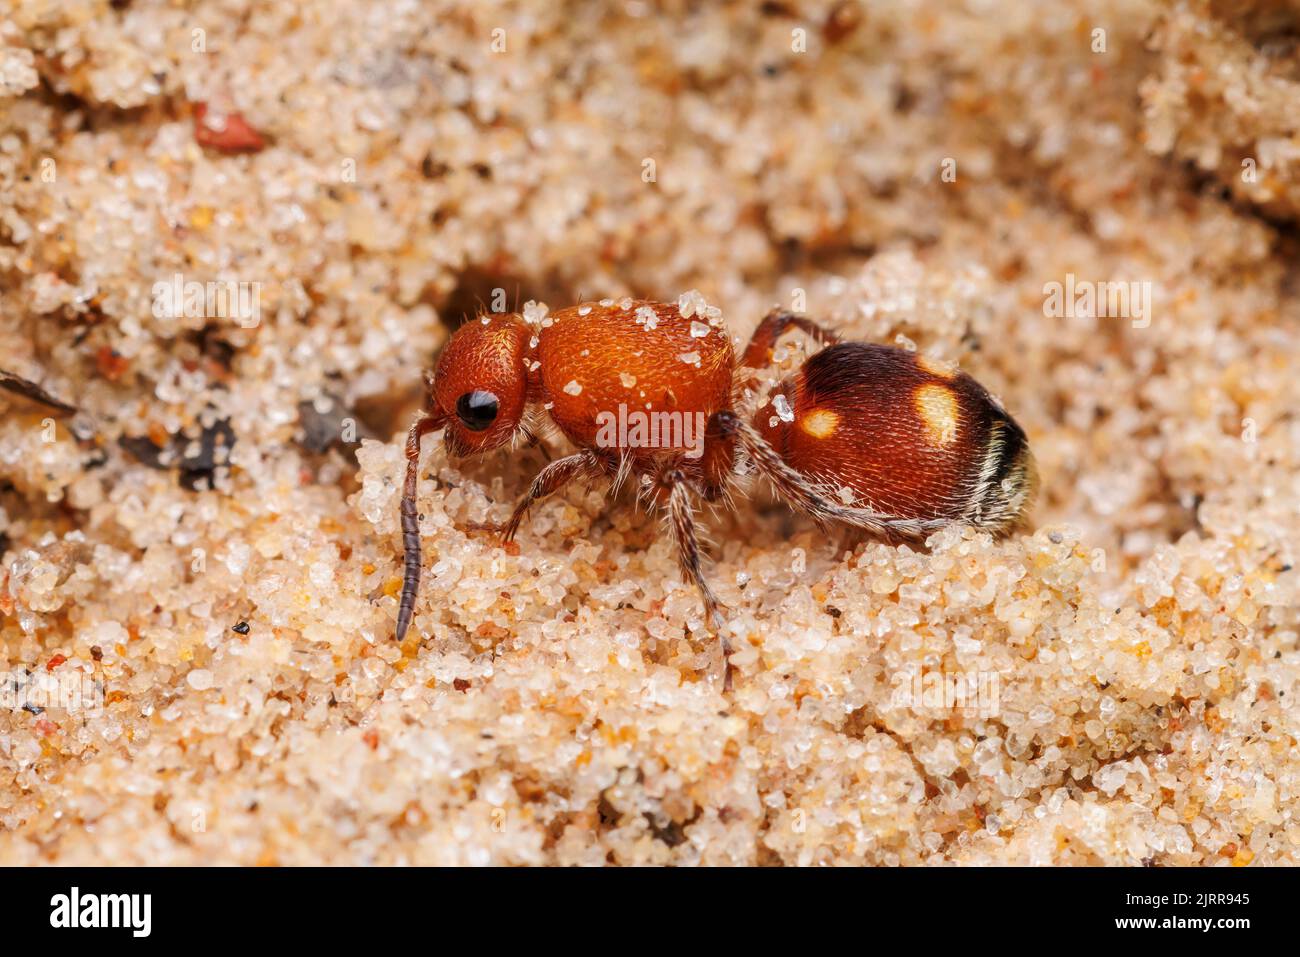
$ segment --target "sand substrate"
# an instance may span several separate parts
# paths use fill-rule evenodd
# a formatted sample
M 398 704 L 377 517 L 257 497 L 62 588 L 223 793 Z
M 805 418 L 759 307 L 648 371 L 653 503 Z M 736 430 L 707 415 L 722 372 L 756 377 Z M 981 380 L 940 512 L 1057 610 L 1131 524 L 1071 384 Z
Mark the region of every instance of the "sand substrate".
M 0 392 L 0 663 L 9 676 L 0 722 L 0 863 L 1279 864 L 1299 856 L 1297 542 L 1300 538 L 1300 407 L 1294 118 L 1277 115 L 1300 78 L 1296 3 L 1001 2 L 527 3 L 9 1 L 0 22 L 0 366 L 79 406 L 76 417 Z M 466 527 L 502 518 L 544 460 L 536 449 L 455 463 L 431 440 L 419 485 L 426 578 L 408 643 L 392 642 L 401 560 L 397 519 L 403 436 L 436 350 L 465 312 L 491 305 L 498 288 L 513 306 L 630 295 L 669 300 L 697 288 L 744 337 L 771 303 L 797 303 L 846 334 L 956 361 L 996 393 L 1027 430 L 1043 479 L 1030 530 L 1001 541 L 954 528 L 914 547 L 828 538 L 753 483 L 734 513 L 700 514 L 711 532 L 710 567 L 737 649 L 733 692 L 708 679 L 713 650 L 656 516 L 578 486 L 539 507 L 510 551 Z M 259 321 L 156 306 L 158 282 L 256 283 Z M 196 104 L 240 112 L 266 146 L 237 156 L 195 141 Z M 1047 284 L 1122 283 L 1137 296 L 1120 316 L 1044 305 Z M 70 708 L 30 704 L 41 683 L 98 690 Z M 963 704 L 941 693 L 965 682 L 978 693 Z

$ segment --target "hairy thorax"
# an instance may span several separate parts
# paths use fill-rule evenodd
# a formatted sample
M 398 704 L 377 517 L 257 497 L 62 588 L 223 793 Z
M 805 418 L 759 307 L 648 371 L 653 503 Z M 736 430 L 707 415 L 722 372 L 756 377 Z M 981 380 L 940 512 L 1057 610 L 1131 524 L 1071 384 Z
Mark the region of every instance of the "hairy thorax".
M 540 378 L 538 396 L 557 428 L 578 447 L 589 448 L 612 460 L 630 459 L 633 470 L 650 473 L 671 463 L 697 473 L 705 453 L 705 431 L 713 413 L 732 408 L 733 347 L 725 328 L 698 317 L 683 317 L 676 306 L 635 300 L 602 303 L 588 303 L 557 311 L 538 332 L 537 358 Z

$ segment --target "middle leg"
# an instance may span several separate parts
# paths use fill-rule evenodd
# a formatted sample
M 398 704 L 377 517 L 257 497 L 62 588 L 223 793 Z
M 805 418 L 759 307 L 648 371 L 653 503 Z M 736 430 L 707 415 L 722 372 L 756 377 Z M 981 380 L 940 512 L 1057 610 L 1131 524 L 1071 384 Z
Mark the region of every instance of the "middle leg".
M 669 491 L 669 511 L 679 566 L 684 579 L 691 581 L 699 591 L 704 607 L 706 622 L 719 636 L 723 661 L 724 690 L 731 688 L 730 644 L 723 633 L 725 620 L 721 612 L 721 605 L 703 573 L 699 544 L 696 533 L 689 481 L 679 469 L 673 469 L 664 476 L 663 482 Z

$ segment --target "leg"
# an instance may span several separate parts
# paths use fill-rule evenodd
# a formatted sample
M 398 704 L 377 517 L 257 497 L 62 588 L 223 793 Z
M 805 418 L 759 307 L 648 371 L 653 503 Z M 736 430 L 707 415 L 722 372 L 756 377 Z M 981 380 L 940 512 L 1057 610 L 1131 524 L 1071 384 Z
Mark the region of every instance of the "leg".
M 406 446 L 407 465 L 401 503 L 401 522 L 404 550 L 404 568 L 403 585 L 396 628 L 396 640 L 401 643 L 410 624 L 421 575 L 421 554 L 416 499 L 418 479 L 418 468 L 421 440 L 427 434 L 443 427 L 445 420 L 437 416 L 422 414 L 409 430 Z
M 523 437 L 528 448 L 538 448 L 541 452 L 545 460 L 548 464 L 552 462 L 552 458 L 550 453 L 546 446 L 541 442 L 541 438 L 529 428 L 525 427 L 522 431 Z
M 822 346 L 840 341 L 838 336 L 807 318 L 778 307 L 767 314 L 755 331 L 742 357 L 740 365 L 757 369 L 770 365 L 777 340 L 792 326 L 806 333 Z
M 731 689 L 730 646 L 722 631 L 725 622 L 720 610 L 721 606 L 702 572 L 699 547 L 695 530 L 689 486 L 683 474 L 676 469 L 663 478 L 670 491 L 670 515 L 679 564 L 683 577 L 695 584 L 702 598 L 706 620 L 719 635 L 723 660 L 724 680 L 724 690 Z
M 760 473 L 771 482 L 780 496 L 791 505 L 807 513 L 822 525 L 840 523 L 865 530 L 882 537 L 897 535 L 917 537 L 948 524 L 948 519 L 921 519 L 890 515 L 865 508 L 844 506 L 826 497 L 808 478 L 789 466 L 753 426 L 731 411 L 715 413 L 721 434 L 734 438 Z
M 704 431 L 703 453 L 700 459 L 701 472 L 697 487 L 699 493 L 704 500 L 711 503 L 722 501 L 730 508 L 735 507 L 731 497 L 732 484 L 736 474 L 736 461 L 735 442 L 723 435 L 716 412 L 708 418 Z
M 519 526 L 531 505 L 535 502 L 554 493 L 574 479 L 580 477 L 594 477 L 600 473 L 600 462 L 591 452 L 583 451 L 552 462 L 536 475 L 528 491 L 517 505 L 511 517 L 501 531 L 501 542 L 505 544 L 513 540 Z

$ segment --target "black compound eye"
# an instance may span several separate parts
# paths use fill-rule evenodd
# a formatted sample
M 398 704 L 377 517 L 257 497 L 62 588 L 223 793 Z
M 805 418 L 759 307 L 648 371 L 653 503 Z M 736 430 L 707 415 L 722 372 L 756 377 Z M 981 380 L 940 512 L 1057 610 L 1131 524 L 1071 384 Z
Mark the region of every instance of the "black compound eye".
M 458 417 L 464 426 L 473 431 L 482 431 L 491 426 L 498 414 L 498 399 L 492 392 L 476 390 L 463 395 L 457 400 L 456 409 Z

